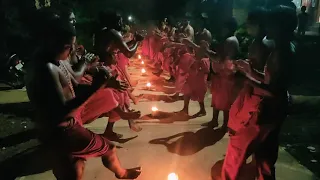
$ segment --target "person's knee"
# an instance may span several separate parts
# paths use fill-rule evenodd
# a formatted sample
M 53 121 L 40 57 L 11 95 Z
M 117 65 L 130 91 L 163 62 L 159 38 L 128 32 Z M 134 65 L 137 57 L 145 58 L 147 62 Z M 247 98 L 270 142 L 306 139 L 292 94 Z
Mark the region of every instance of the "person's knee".
M 73 169 L 74 167 L 75 176 L 77 180 L 81 180 L 82 179 L 85 167 L 85 160 L 83 159 L 76 159 L 73 166 L 74 166 Z

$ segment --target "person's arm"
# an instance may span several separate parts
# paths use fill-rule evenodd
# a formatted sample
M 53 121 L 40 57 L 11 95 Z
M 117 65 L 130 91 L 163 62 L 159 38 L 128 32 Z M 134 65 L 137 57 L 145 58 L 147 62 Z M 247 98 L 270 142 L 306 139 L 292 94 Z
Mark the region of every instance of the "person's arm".
M 100 88 L 103 86 L 98 85 L 97 83 L 93 83 L 93 85 L 84 92 L 73 99 L 71 100 L 67 100 L 64 95 L 62 86 L 60 82 L 59 72 L 57 67 L 50 63 L 47 66 L 47 71 L 44 75 L 47 80 L 47 85 L 53 87 L 46 87 L 51 90 L 50 93 L 50 99 L 55 101 L 55 108 L 56 114 L 55 112 L 56 117 L 53 118 L 60 118 L 58 119 L 64 118 L 74 110 L 81 106 L 90 96 Z
M 285 74 L 281 71 L 285 71 L 286 66 L 284 65 L 283 60 L 284 59 L 279 56 L 276 58 L 272 59 L 272 61 L 267 63 L 269 67 L 268 70 L 268 76 L 255 70 L 244 70 L 247 77 L 250 80 L 249 83 L 252 86 L 258 88 L 263 91 L 265 96 L 273 96 L 273 92 L 277 89 L 280 83 L 287 83 L 285 82 L 280 82 L 281 80 L 281 74 Z
M 134 44 L 130 49 L 129 47 L 125 41 L 123 39 L 121 35 L 118 31 L 112 29 L 111 31 L 114 36 L 113 36 L 114 38 L 116 47 L 128 58 L 131 58 L 136 52 L 138 48 L 139 44 L 139 40 L 134 42 Z
M 75 81 L 75 82 L 73 83 L 78 84 L 83 76 L 88 66 L 87 65 L 86 61 L 84 60 L 79 60 L 77 64 L 72 67 L 70 63 L 64 63 L 70 73 Z
M 191 28 L 187 28 L 186 31 L 185 35 L 187 36 L 185 37 L 191 41 L 193 41 L 194 32 L 193 31 Z

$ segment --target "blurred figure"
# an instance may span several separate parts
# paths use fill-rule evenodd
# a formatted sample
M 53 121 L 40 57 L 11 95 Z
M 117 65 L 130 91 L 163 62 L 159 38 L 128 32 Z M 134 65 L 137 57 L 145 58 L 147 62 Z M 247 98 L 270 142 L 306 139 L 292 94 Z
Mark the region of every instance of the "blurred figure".
M 303 36 L 304 36 L 307 29 L 308 24 L 308 20 L 309 16 L 307 12 L 305 11 L 307 10 L 306 6 L 302 6 L 301 8 L 301 12 L 298 16 L 298 35 Z
M 236 71 L 234 63 L 239 55 L 239 43 L 237 38 L 234 34 L 237 28 L 237 21 L 233 18 L 231 18 L 225 22 L 221 33 L 224 41 L 219 44 L 216 53 L 208 49 L 208 54 L 211 60 L 211 74 L 212 72 L 211 87 L 212 100 L 211 104 L 213 111 L 212 120 L 209 122 L 202 125 L 214 128 L 219 126 L 218 122 L 219 112 L 223 110 L 223 116 L 224 118 L 222 127 L 226 130 L 227 124 L 229 117 L 229 110 L 231 106 L 238 94 L 240 89 L 241 89 L 242 83 L 236 75 Z
M 262 180 L 275 180 L 275 166 L 278 156 L 279 139 L 278 138 L 283 122 L 287 116 L 288 104 L 288 100 L 287 91 L 291 81 L 292 63 L 295 56 L 295 49 L 291 43 L 294 31 L 297 25 L 297 18 L 295 10 L 286 6 L 277 6 L 271 10 L 266 24 L 267 34 L 268 38 L 273 40 L 275 45 L 268 56 L 264 68 L 262 72 L 257 69 L 249 62 L 244 60 L 240 60 L 236 62 L 237 69 L 243 73 L 247 78 L 246 84 L 252 87 L 252 91 L 241 91 L 239 95 L 230 108 L 228 127 L 230 138 L 226 155 L 222 170 L 222 180 L 238 180 L 240 171 L 249 156 L 253 155 L 256 162 L 258 175 L 257 179 Z

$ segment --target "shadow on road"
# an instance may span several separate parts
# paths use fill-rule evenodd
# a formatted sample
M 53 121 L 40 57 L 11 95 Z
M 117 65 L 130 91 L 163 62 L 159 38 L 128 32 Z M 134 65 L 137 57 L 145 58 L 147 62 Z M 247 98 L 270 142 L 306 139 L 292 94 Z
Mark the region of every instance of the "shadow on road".
M 255 180 L 256 172 L 255 163 L 252 161 L 251 163 L 245 164 L 242 168 L 240 172 L 240 175 L 239 180 Z M 221 176 L 222 168 L 224 160 L 220 160 L 216 162 L 211 169 L 211 176 L 212 180 L 221 180 Z
M 10 135 L 3 138 L 0 138 L 0 147 L 9 147 L 26 142 L 32 139 L 36 139 L 37 137 L 37 131 L 34 129 L 30 129 L 32 130 L 29 130 Z
M 155 139 L 150 141 L 149 143 L 152 144 L 157 144 L 166 146 L 166 147 L 169 152 L 183 156 L 187 156 L 192 155 L 198 152 L 206 147 L 214 145 L 217 142 L 223 138 L 226 132 L 222 129 L 216 129 L 216 130 L 209 128 L 203 128 L 195 132 L 185 132 L 164 138 Z M 176 138 L 180 138 L 179 139 L 173 142 L 168 142 Z

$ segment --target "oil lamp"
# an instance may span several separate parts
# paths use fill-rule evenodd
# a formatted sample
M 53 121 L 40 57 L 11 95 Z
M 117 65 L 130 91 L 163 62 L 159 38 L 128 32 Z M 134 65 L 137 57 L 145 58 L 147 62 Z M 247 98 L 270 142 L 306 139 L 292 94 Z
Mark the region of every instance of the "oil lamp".
M 168 180 L 179 180 L 179 179 L 178 175 L 174 173 L 170 173 L 168 176 Z
M 146 71 L 144 68 L 142 69 L 141 70 L 142 75 L 145 75 Z
M 159 111 L 157 107 L 155 106 L 154 106 L 150 109 L 152 110 L 152 114 L 150 114 L 154 117 L 158 115 Z

